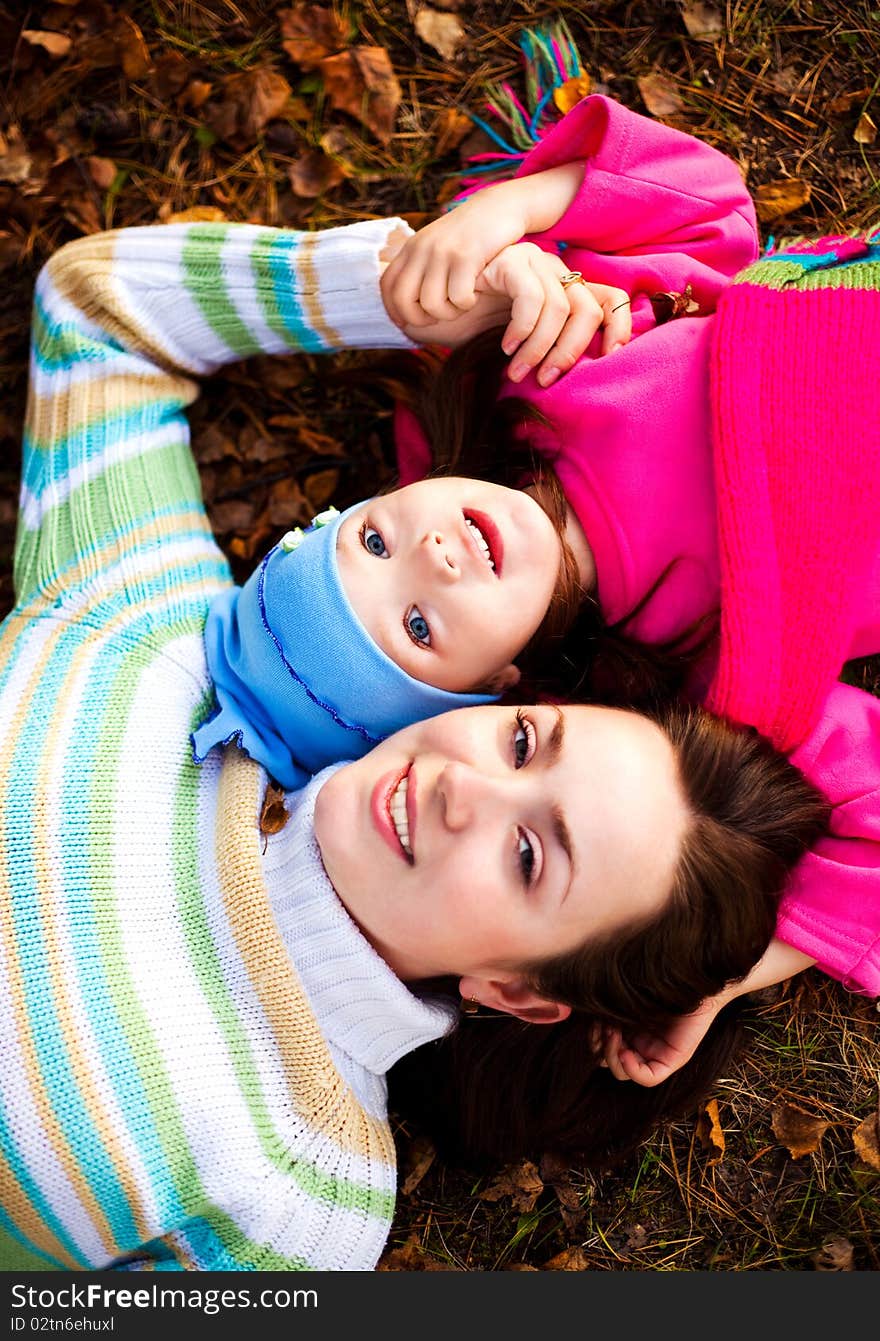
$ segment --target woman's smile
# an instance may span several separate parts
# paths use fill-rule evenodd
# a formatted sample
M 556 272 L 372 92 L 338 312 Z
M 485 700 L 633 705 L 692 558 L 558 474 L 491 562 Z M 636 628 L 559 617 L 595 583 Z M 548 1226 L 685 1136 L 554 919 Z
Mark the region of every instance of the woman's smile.
M 397 769 L 379 778 L 372 792 L 370 806 L 374 822 L 378 832 L 394 853 L 402 858 L 411 866 L 414 862 L 412 842 L 415 830 L 416 801 L 415 796 L 415 780 L 412 776 L 412 761 L 402 769 Z

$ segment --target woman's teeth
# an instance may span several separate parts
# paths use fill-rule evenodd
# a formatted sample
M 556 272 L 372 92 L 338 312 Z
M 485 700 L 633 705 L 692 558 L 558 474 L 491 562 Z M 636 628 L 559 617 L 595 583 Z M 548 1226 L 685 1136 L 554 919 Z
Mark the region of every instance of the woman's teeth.
M 410 846 L 408 820 L 406 807 L 408 787 L 408 778 L 406 774 L 400 781 L 392 794 L 389 803 L 389 812 L 399 841 L 406 855 L 412 857 L 412 850 Z
M 466 518 L 466 524 L 475 538 L 486 560 L 493 571 L 495 570 L 495 564 L 492 558 L 490 548 L 478 526 L 470 519 L 470 518 Z

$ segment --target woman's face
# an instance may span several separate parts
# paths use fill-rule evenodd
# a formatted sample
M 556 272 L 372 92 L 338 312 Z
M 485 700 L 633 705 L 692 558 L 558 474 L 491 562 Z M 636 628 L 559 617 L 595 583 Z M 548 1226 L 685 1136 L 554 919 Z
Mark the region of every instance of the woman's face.
M 449 712 L 399 731 L 361 759 L 338 770 L 317 794 L 315 826 L 324 864 L 338 895 L 373 946 L 404 981 L 450 974 L 484 980 L 511 980 L 525 964 L 571 950 L 661 908 L 670 887 L 687 818 L 672 748 L 661 730 L 640 715 L 601 707 L 544 705 L 519 709 L 476 707 Z
M 519 679 L 513 663 L 542 622 L 560 574 L 561 546 L 554 526 L 539 504 L 528 493 L 487 482 L 456 477 L 424 480 L 370 501 L 344 520 L 337 536 L 337 562 L 347 596 L 365 629 L 384 652 L 414 678 L 454 693 L 490 687 L 496 693 Z

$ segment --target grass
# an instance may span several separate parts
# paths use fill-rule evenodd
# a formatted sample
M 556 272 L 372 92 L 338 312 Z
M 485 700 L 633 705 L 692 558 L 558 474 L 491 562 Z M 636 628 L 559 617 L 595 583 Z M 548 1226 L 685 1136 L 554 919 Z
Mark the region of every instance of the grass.
M 129 79 L 117 65 L 95 65 L 79 55 L 54 63 L 21 40 L 22 7 L 0 3 L 0 131 L 18 127 L 45 172 L 42 184 L 0 182 L 0 603 L 9 609 L 31 290 L 39 264 L 83 227 L 83 209 L 98 227 L 151 223 L 195 206 L 219 208 L 229 218 L 310 228 L 396 213 L 422 223 L 444 197 L 467 149 L 480 148 L 480 134 L 447 142 L 441 137 L 456 109 L 480 109 L 486 83 L 518 78 L 520 28 L 564 14 L 595 86 L 642 112 L 638 78 L 659 69 L 673 82 L 683 106 L 672 120 L 737 159 L 753 192 L 791 176 L 809 183 L 809 199 L 793 215 L 762 221 L 764 233 L 852 230 L 880 222 L 880 144 L 858 143 L 853 134 L 863 112 L 880 125 L 880 0 L 713 0 L 724 30 L 715 44 L 689 37 L 677 4 L 474 0 L 459 11 L 468 39 L 459 56 L 447 61 L 417 39 L 405 0 L 343 2 L 337 9 L 359 41 L 387 48 L 404 92 L 394 135 L 387 146 L 325 101 L 318 76 L 296 68 L 281 48 L 277 0 L 145 0 L 104 9 L 125 11 L 138 24 L 157 70 Z M 613 1176 L 545 1168 L 538 1196 L 486 1198 L 493 1181 L 434 1161 L 412 1191 L 401 1193 L 385 1263 L 389 1269 L 483 1271 L 563 1269 L 681 1271 L 880 1270 L 880 1172 L 857 1156 L 852 1134 L 878 1107 L 880 1057 L 877 1008 L 813 971 L 757 1000 L 746 1050 L 715 1091 L 725 1151 L 717 1163 L 695 1119 L 669 1125 Z M 334 359 L 248 360 L 208 383 L 192 414 L 194 444 L 214 529 L 241 581 L 282 514 L 304 521 L 330 498 L 343 507 L 387 480 L 393 459 L 387 384 L 339 384 L 334 371 L 370 366 L 365 356 L 343 354 Z M 228 77 L 266 68 L 282 74 L 292 86 L 289 107 L 253 135 L 225 140 L 208 115 Z M 348 173 L 335 188 L 312 199 L 294 195 L 287 168 L 329 131 Z M 773 1124 L 785 1105 L 828 1124 L 813 1151 L 794 1157 Z M 207 105 L 195 106 L 171 87 L 174 60 L 185 76 L 213 86 Z M 880 692 L 880 659 L 848 666 L 847 680 Z M 59 6 L 33 2 L 26 9 L 29 30 L 58 23 Z M 97 188 L 88 168 L 89 155 L 112 159 L 116 171 L 109 188 Z M 403 1170 L 413 1156 L 416 1134 L 398 1129 Z M 101 4 L 84 7 L 100 29 Z

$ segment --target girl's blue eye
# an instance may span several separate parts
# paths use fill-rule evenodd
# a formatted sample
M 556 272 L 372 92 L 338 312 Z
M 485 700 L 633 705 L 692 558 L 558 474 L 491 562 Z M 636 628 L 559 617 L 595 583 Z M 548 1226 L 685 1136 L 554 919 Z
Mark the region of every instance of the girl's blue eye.
M 519 769 L 529 762 L 534 753 L 535 741 L 535 729 L 533 723 L 519 710 L 514 717 L 516 723 L 513 735 L 513 744 L 514 766 Z
M 428 623 L 417 607 L 413 605 L 405 616 L 405 627 L 412 640 L 422 646 L 431 646 L 430 629 Z
M 526 886 L 531 885 L 535 866 L 535 856 L 533 847 L 527 835 L 523 830 L 518 830 L 517 854 L 523 881 Z
M 375 557 L 384 558 L 390 557 L 381 534 L 376 529 L 365 523 L 361 529 L 360 534 L 361 542 L 365 549 Z

